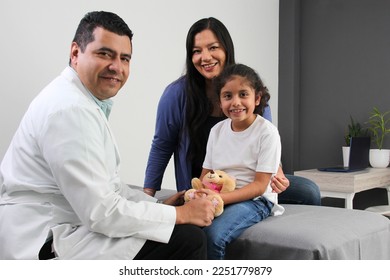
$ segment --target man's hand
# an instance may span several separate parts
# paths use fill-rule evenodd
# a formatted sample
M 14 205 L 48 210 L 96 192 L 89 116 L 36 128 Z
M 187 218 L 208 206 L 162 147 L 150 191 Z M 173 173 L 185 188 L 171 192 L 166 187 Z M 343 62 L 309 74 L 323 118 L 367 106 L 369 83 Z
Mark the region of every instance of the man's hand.
M 191 200 L 183 205 L 176 207 L 176 224 L 191 224 L 203 227 L 203 226 L 207 226 L 211 224 L 214 218 L 215 208 L 211 201 L 203 197 L 197 199 Z

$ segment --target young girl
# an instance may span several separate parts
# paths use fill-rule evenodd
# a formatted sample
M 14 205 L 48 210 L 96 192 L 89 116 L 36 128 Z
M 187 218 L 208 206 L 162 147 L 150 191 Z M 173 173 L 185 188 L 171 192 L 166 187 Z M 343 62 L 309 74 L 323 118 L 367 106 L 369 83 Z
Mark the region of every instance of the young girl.
M 273 214 L 282 214 L 284 209 L 277 204 L 277 194 L 273 192 L 270 183 L 272 176 L 277 172 L 281 158 L 281 148 L 280 137 L 277 129 L 272 123 L 260 116 L 270 97 L 268 90 L 263 84 L 257 73 L 250 67 L 240 64 L 227 66 L 215 81 L 222 111 L 228 118 L 214 126 L 211 130 L 208 142 L 201 178 L 208 172 L 212 170 L 222 170 L 235 177 L 237 188 L 232 192 L 220 194 L 226 207 L 223 214 L 214 220 L 212 224 L 204 229 L 208 238 L 208 259 L 224 259 L 226 246 L 239 236 L 245 229 Z

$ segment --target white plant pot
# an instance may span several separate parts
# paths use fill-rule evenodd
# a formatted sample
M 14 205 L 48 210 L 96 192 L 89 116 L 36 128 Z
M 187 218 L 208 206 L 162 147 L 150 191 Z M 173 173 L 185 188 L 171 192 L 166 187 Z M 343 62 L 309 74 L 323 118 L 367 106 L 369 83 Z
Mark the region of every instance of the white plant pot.
M 376 149 L 370 149 L 369 157 L 370 165 L 375 168 L 386 168 L 389 164 L 390 154 L 390 150 L 388 149 L 380 149 L 382 150 Z
M 350 147 L 348 146 L 344 146 L 342 147 L 343 161 L 343 165 L 344 167 L 348 167 L 349 165 L 349 161 Z

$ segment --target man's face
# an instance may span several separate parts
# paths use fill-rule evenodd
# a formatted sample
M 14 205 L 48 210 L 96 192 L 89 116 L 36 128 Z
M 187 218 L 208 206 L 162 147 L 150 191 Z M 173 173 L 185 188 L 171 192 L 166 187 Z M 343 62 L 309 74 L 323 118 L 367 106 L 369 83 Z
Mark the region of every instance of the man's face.
M 83 53 L 77 43 L 73 42 L 71 49 L 71 65 L 78 74 L 82 82 L 94 96 L 100 100 L 104 100 L 115 96 L 125 83 L 129 75 L 130 69 L 130 61 L 132 52 L 132 48 L 130 40 L 128 36 L 121 36 L 99 27 L 97 27 L 94 32 L 95 40 L 88 44 Z

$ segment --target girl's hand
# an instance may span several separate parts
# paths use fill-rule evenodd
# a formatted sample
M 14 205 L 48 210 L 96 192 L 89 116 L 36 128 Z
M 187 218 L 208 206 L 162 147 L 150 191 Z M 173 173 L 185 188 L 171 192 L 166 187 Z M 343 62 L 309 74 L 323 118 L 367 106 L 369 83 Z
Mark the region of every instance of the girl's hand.
M 216 194 L 216 192 L 212 190 L 204 188 L 197 190 L 196 192 L 201 195 L 204 196 L 209 195 Z

